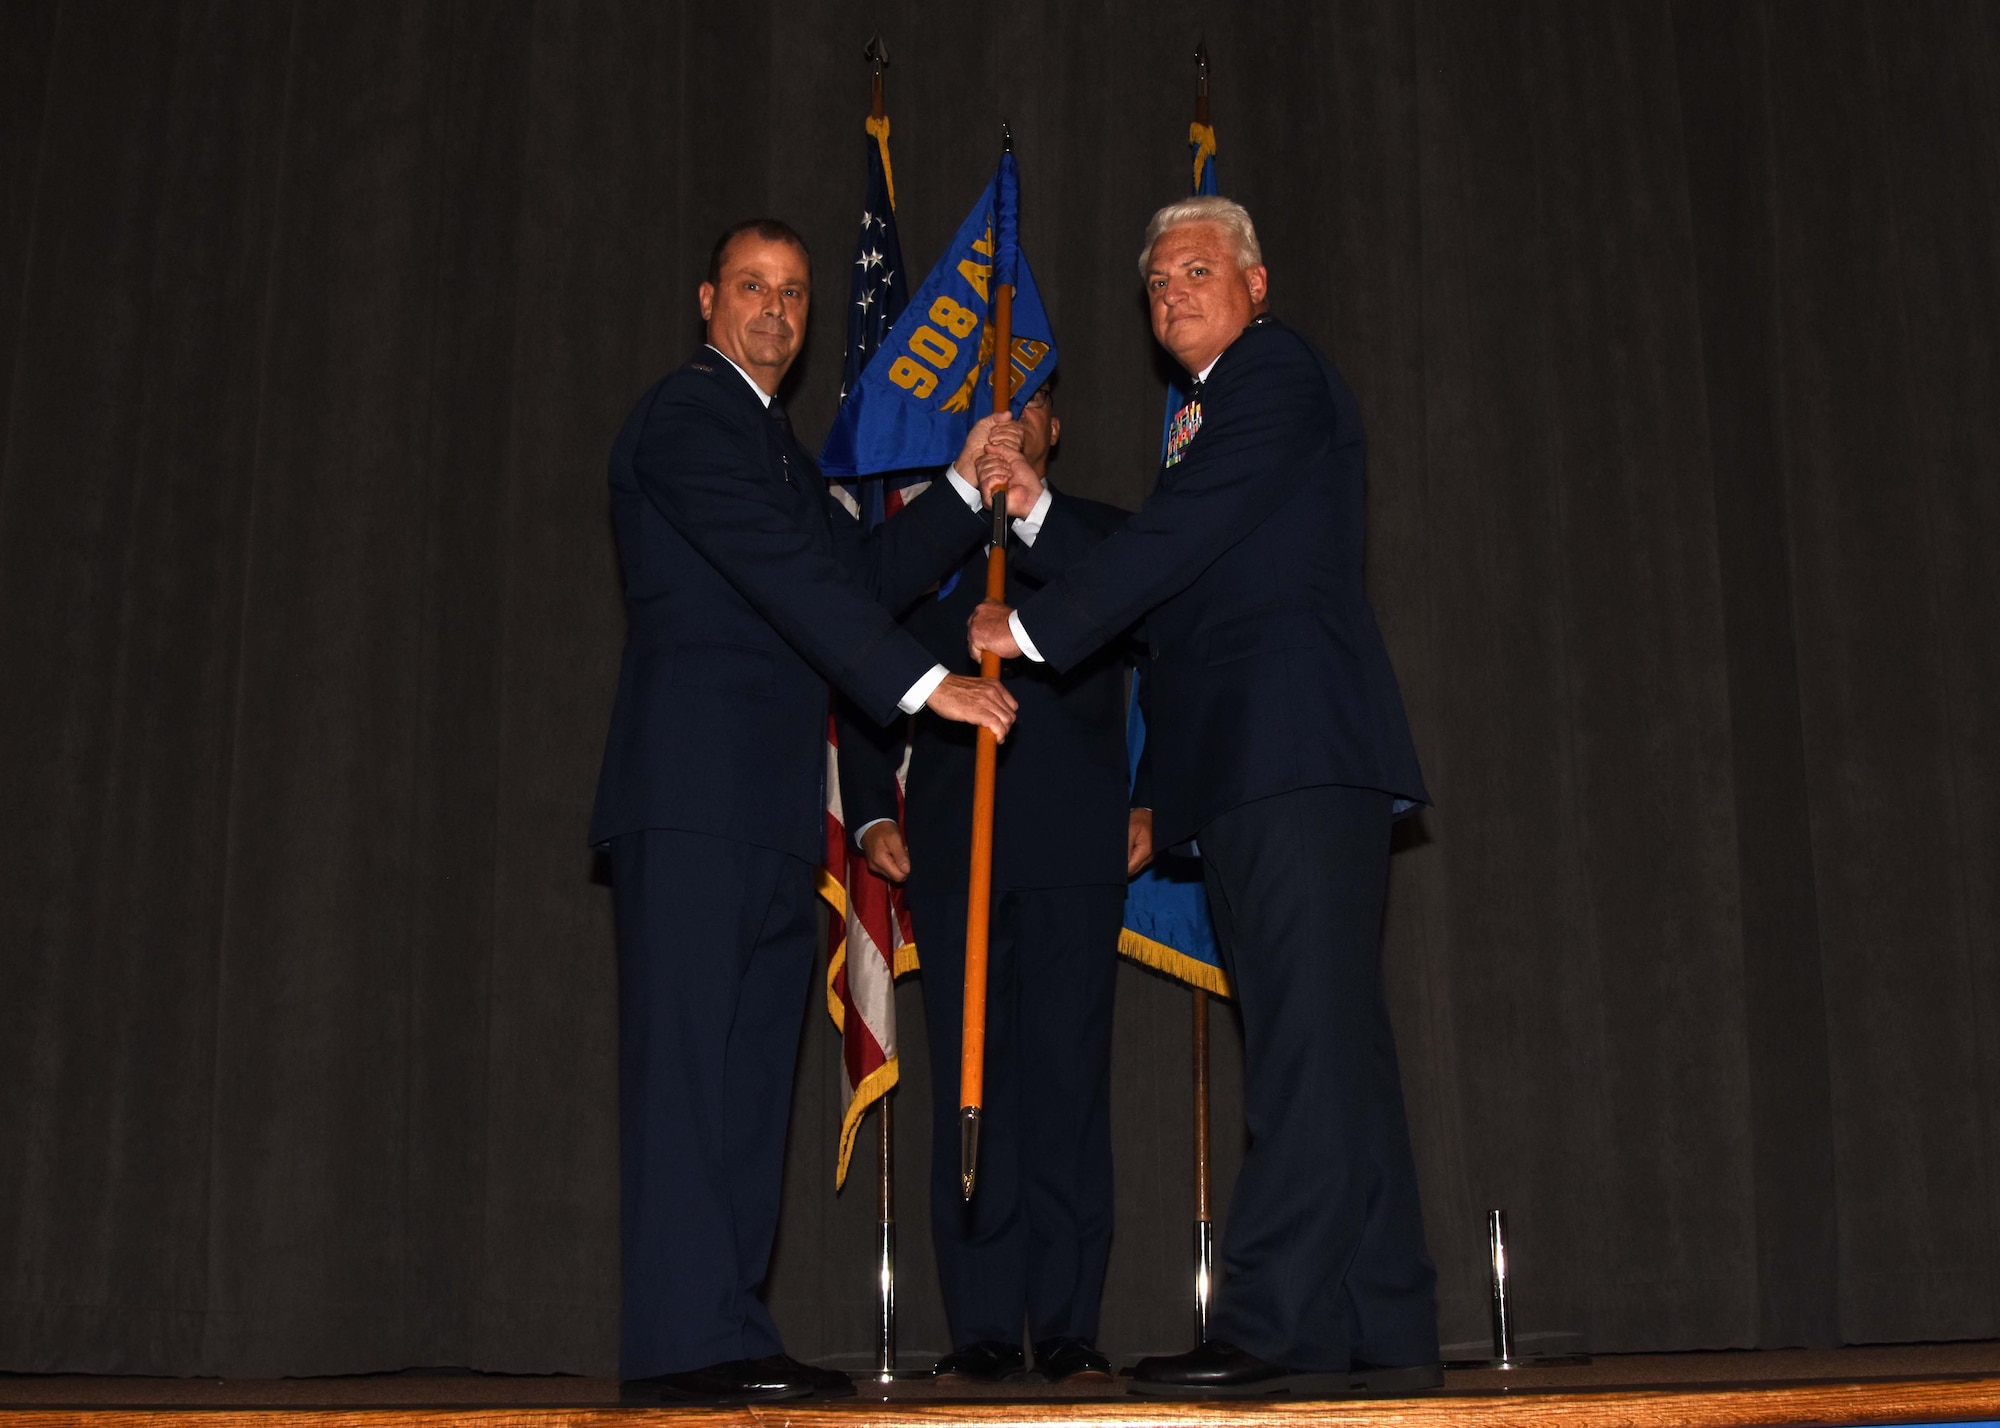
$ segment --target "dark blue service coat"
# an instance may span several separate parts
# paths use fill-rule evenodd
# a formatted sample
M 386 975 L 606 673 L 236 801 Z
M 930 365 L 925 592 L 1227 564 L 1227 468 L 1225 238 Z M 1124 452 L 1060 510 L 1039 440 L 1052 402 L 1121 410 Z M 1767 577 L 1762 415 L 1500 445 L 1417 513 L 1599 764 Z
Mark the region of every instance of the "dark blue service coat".
M 1212 1321 L 1216 1337 L 1280 1366 L 1317 1370 L 1435 1362 L 1438 1356 L 1435 1295 L 1381 974 L 1380 936 L 1393 797 L 1427 801 L 1397 685 L 1363 587 L 1365 448 L 1356 401 L 1329 361 L 1280 323 L 1260 318 L 1219 356 L 1197 396 L 1201 419 L 1138 514 L 1019 609 L 1026 634 L 1057 669 L 1072 668 L 1144 614 L 1152 657 L 1146 695 L 1156 843 L 1166 847 L 1199 834 L 1210 908 L 1244 1025 L 1244 1107 L 1252 1137 L 1231 1201 Z
M 997 890 L 1125 883 L 1128 779 L 1124 726 L 1125 652 L 1120 641 L 1063 672 L 1022 659 L 1008 663 L 1002 681 L 1019 703 L 1017 723 L 997 753 L 994 886 Z M 964 890 L 967 884 L 976 729 L 922 715 L 916 722 L 906 802 L 912 890 Z M 1009 603 L 1030 598 L 1062 564 L 1079 557 L 1127 519 L 1127 511 L 1056 491 L 1036 542 L 1009 544 Z M 902 753 L 900 737 L 886 742 L 844 713 L 841 730 L 841 789 L 846 826 L 857 831 L 875 819 L 896 817 L 894 770 Z M 985 556 L 977 552 L 962 564 L 948 592 L 924 596 L 906 616 L 903 626 L 953 673 L 977 675 L 979 664 L 968 655 L 965 625 L 985 590 Z
M 1137 515 L 1020 608 L 1022 624 L 1040 653 L 1059 670 L 1073 667 L 1143 617 L 1152 659 L 1146 702 L 1156 846 L 1171 847 L 1226 810 L 1280 792 L 1322 785 L 1361 786 L 1428 803 L 1393 670 L 1364 590 L 1365 443 L 1357 404 L 1334 366 L 1301 337 L 1268 316 L 1245 331 L 1219 358 L 1201 392 L 1204 423 Z
M 818 862 L 823 854 L 827 684 L 841 688 L 869 718 L 885 723 L 934 659 L 892 616 L 957 564 L 985 533 L 986 524 L 949 488 L 928 491 L 872 536 L 836 503 L 775 402 L 769 412 L 722 356 L 706 348 L 643 396 L 615 443 L 611 465 L 612 506 L 630 625 L 590 832 L 593 844 L 640 829 L 674 829 L 726 837 Z
M 592 842 L 610 844 L 619 955 L 622 1272 L 621 1375 L 632 1379 L 779 1353 L 784 1345 L 760 1295 L 776 1230 L 793 1068 L 820 923 L 812 872 L 823 856 L 825 743 L 830 681 L 881 722 L 934 661 L 884 607 L 907 604 L 977 546 L 987 524 L 949 489 L 921 499 L 872 539 L 835 503 L 776 403 L 769 410 L 719 354 L 706 349 L 643 396 L 613 447 L 610 491 L 630 625 L 591 829 Z

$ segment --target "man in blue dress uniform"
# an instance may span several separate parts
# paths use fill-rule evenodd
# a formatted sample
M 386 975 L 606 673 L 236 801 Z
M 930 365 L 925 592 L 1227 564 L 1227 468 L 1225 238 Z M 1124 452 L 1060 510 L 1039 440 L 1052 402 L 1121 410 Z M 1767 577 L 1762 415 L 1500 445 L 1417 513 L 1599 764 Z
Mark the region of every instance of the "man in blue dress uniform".
M 1154 494 L 1125 525 L 1018 608 L 984 603 L 971 620 L 970 645 L 1069 669 L 1144 616 L 1151 659 L 1148 705 L 1154 836 L 1159 847 L 1198 837 L 1218 942 L 1243 1015 L 1248 1150 L 1231 1206 L 1210 1342 L 1182 1355 L 1142 1360 L 1135 1391 L 1180 1396 L 1338 1395 L 1405 1391 L 1439 1384 L 1434 1271 L 1428 1258 L 1379 956 L 1393 812 L 1426 799 L 1397 685 L 1363 587 L 1365 446 L 1355 399 L 1328 359 L 1266 312 L 1268 277 L 1248 213 L 1228 200 L 1203 196 L 1156 213 L 1141 258 L 1155 336 L 1196 381 L 1189 404 L 1177 417 Z
M 880 740 L 852 715 L 842 717 L 840 775 L 843 810 L 872 869 L 904 884 L 921 958 L 932 1098 L 931 1222 L 953 1351 L 937 1365 L 938 1376 L 992 1382 L 1024 1377 L 1023 1323 L 1034 1348 L 1034 1371 L 1049 1382 L 1110 1381 L 1110 1363 L 1095 1346 L 1113 1211 L 1109 1094 L 1112 1006 L 1127 876 L 1150 852 L 1148 817 L 1130 811 L 1124 729 L 1125 651 L 1114 644 L 1064 673 L 1042 666 L 1018 668 L 1008 681 L 1023 716 L 998 757 L 986 1036 L 987 1074 L 978 1189 L 968 1203 L 961 1190 L 958 1141 L 959 1073 L 975 739 L 971 728 L 918 714 L 910 756 L 904 824 L 898 822 L 895 776 L 904 740 Z M 1124 522 L 1126 511 L 1048 488 L 1026 518 L 1015 522 L 1008 571 L 1009 596 L 1024 599 Z M 959 673 L 977 670 L 965 647 L 965 623 L 984 592 L 985 557 L 975 552 L 939 591 L 907 612 L 903 627 Z M 981 471 L 1025 487 L 1041 485 L 1060 428 L 1051 373 L 1007 436 L 989 446 Z
M 950 674 L 890 616 L 959 564 L 989 529 L 976 488 L 943 482 L 870 538 L 832 498 L 775 396 L 804 341 L 811 263 L 799 235 L 776 220 L 753 220 L 722 235 L 698 294 L 708 344 L 642 396 L 613 447 L 610 493 L 630 624 L 590 834 L 612 863 L 620 981 L 622 1264 L 621 1374 L 632 1399 L 717 1404 L 853 1392 L 848 1378 L 789 1358 L 761 1295 L 776 1228 L 792 1080 L 820 924 L 813 873 L 823 853 L 824 746 L 829 682 L 878 723 L 920 708 L 1007 734 L 1016 705 L 1000 686 Z M 995 421 L 977 424 L 959 465 L 972 471 Z M 1008 492 L 1009 508 L 1025 515 L 1040 491 Z

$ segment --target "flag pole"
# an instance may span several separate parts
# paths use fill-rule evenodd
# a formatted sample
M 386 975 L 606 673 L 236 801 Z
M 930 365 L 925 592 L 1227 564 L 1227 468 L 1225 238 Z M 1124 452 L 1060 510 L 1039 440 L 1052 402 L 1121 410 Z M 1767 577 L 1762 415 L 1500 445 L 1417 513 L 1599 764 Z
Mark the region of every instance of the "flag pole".
M 883 1092 L 877 1103 L 878 1151 L 878 1342 L 877 1381 L 892 1383 L 896 1374 L 896 1245 L 893 1086 Z M 872 65 L 870 119 L 878 124 L 886 118 L 884 71 L 890 60 L 885 46 L 878 33 L 864 47 L 864 59 Z
M 1196 988 L 1192 1000 L 1194 1083 L 1193 1101 L 1196 1221 L 1194 1228 L 1195 1269 L 1195 1304 L 1197 1343 L 1207 1343 L 1213 1276 L 1213 1230 L 1211 1206 L 1209 1082 L 1209 999 L 1207 990 Z
M 879 1326 L 877 1380 L 883 1383 L 893 1382 L 896 1376 L 896 1304 L 895 1300 L 896 1256 L 895 1189 L 893 1151 L 893 1090 L 884 1094 L 877 1103 L 879 1168 L 879 1263 L 878 1270 Z
M 1196 1219 L 1194 1227 L 1194 1282 L 1197 1343 L 1207 1343 L 1213 1281 L 1213 1229 L 1211 1203 L 1209 993 L 1203 988 L 1192 990 L 1193 1126 Z M 1206 126 L 1210 123 L 1208 57 L 1204 39 L 1195 50 L 1196 72 L 1195 123 Z
M 997 738 L 983 725 L 977 733 L 968 897 L 960 1082 L 961 1089 L 960 1134 L 962 1194 L 969 1201 L 974 1192 L 983 1104 L 983 1080 Z M 998 236 L 996 232 L 996 284 L 993 299 L 993 412 L 1004 410 L 1012 399 L 1012 284 L 997 283 Z M 991 543 L 988 556 L 986 600 L 1004 603 L 1006 595 L 1007 488 L 1001 487 L 990 495 Z M 981 654 L 981 679 L 999 681 L 1001 661 L 997 652 L 986 651 Z M 1011 152 L 1011 132 L 1003 122 L 1003 154 Z

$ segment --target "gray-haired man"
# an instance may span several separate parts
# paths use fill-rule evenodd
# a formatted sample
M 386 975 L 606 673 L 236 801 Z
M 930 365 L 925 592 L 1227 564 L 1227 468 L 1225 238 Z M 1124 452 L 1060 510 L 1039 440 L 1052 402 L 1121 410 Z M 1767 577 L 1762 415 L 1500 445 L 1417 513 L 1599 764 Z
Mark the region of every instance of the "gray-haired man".
M 1245 1110 L 1251 1141 L 1229 1214 L 1211 1341 L 1186 1354 L 1141 1361 L 1134 1391 L 1176 1396 L 1320 1396 L 1411 1391 L 1440 1384 L 1434 1291 L 1379 959 L 1393 811 L 1427 800 L 1393 673 L 1363 587 L 1365 449 L 1358 410 L 1348 387 L 1325 357 L 1266 313 L 1268 278 L 1247 212 L 1225 199 L 1197 198 L 1162 209 L 1148 229 L 1142 262 L 1155 336 L 1196 381 L 1190 402 L 1177 416 L 1154 494 L 1127 524 L 1016 611 L 989 603 L 973 615 L 970 645 L 1069 667 L 1143 616 L 1153 659 L 1148 709 L 1156 844 L 1166 847 L 1198 835 L 1213 918 L 1245 1025 Z

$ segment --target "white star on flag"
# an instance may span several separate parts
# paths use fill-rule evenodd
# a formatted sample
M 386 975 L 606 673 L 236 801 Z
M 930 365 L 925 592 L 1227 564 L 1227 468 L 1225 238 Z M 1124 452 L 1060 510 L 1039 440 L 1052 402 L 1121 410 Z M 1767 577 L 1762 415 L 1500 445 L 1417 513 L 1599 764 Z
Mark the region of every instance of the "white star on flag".
M 857 265 L 865 271 L 872 269 L 883 261 L 883 255 L 878 251 L 870 249 L 857 259 Z
M 871 306 L 875 295 L 871 293 L 864 293 L 855 305 L 865 311 Z M 996 378 L 996 386 L 999 385 Z

